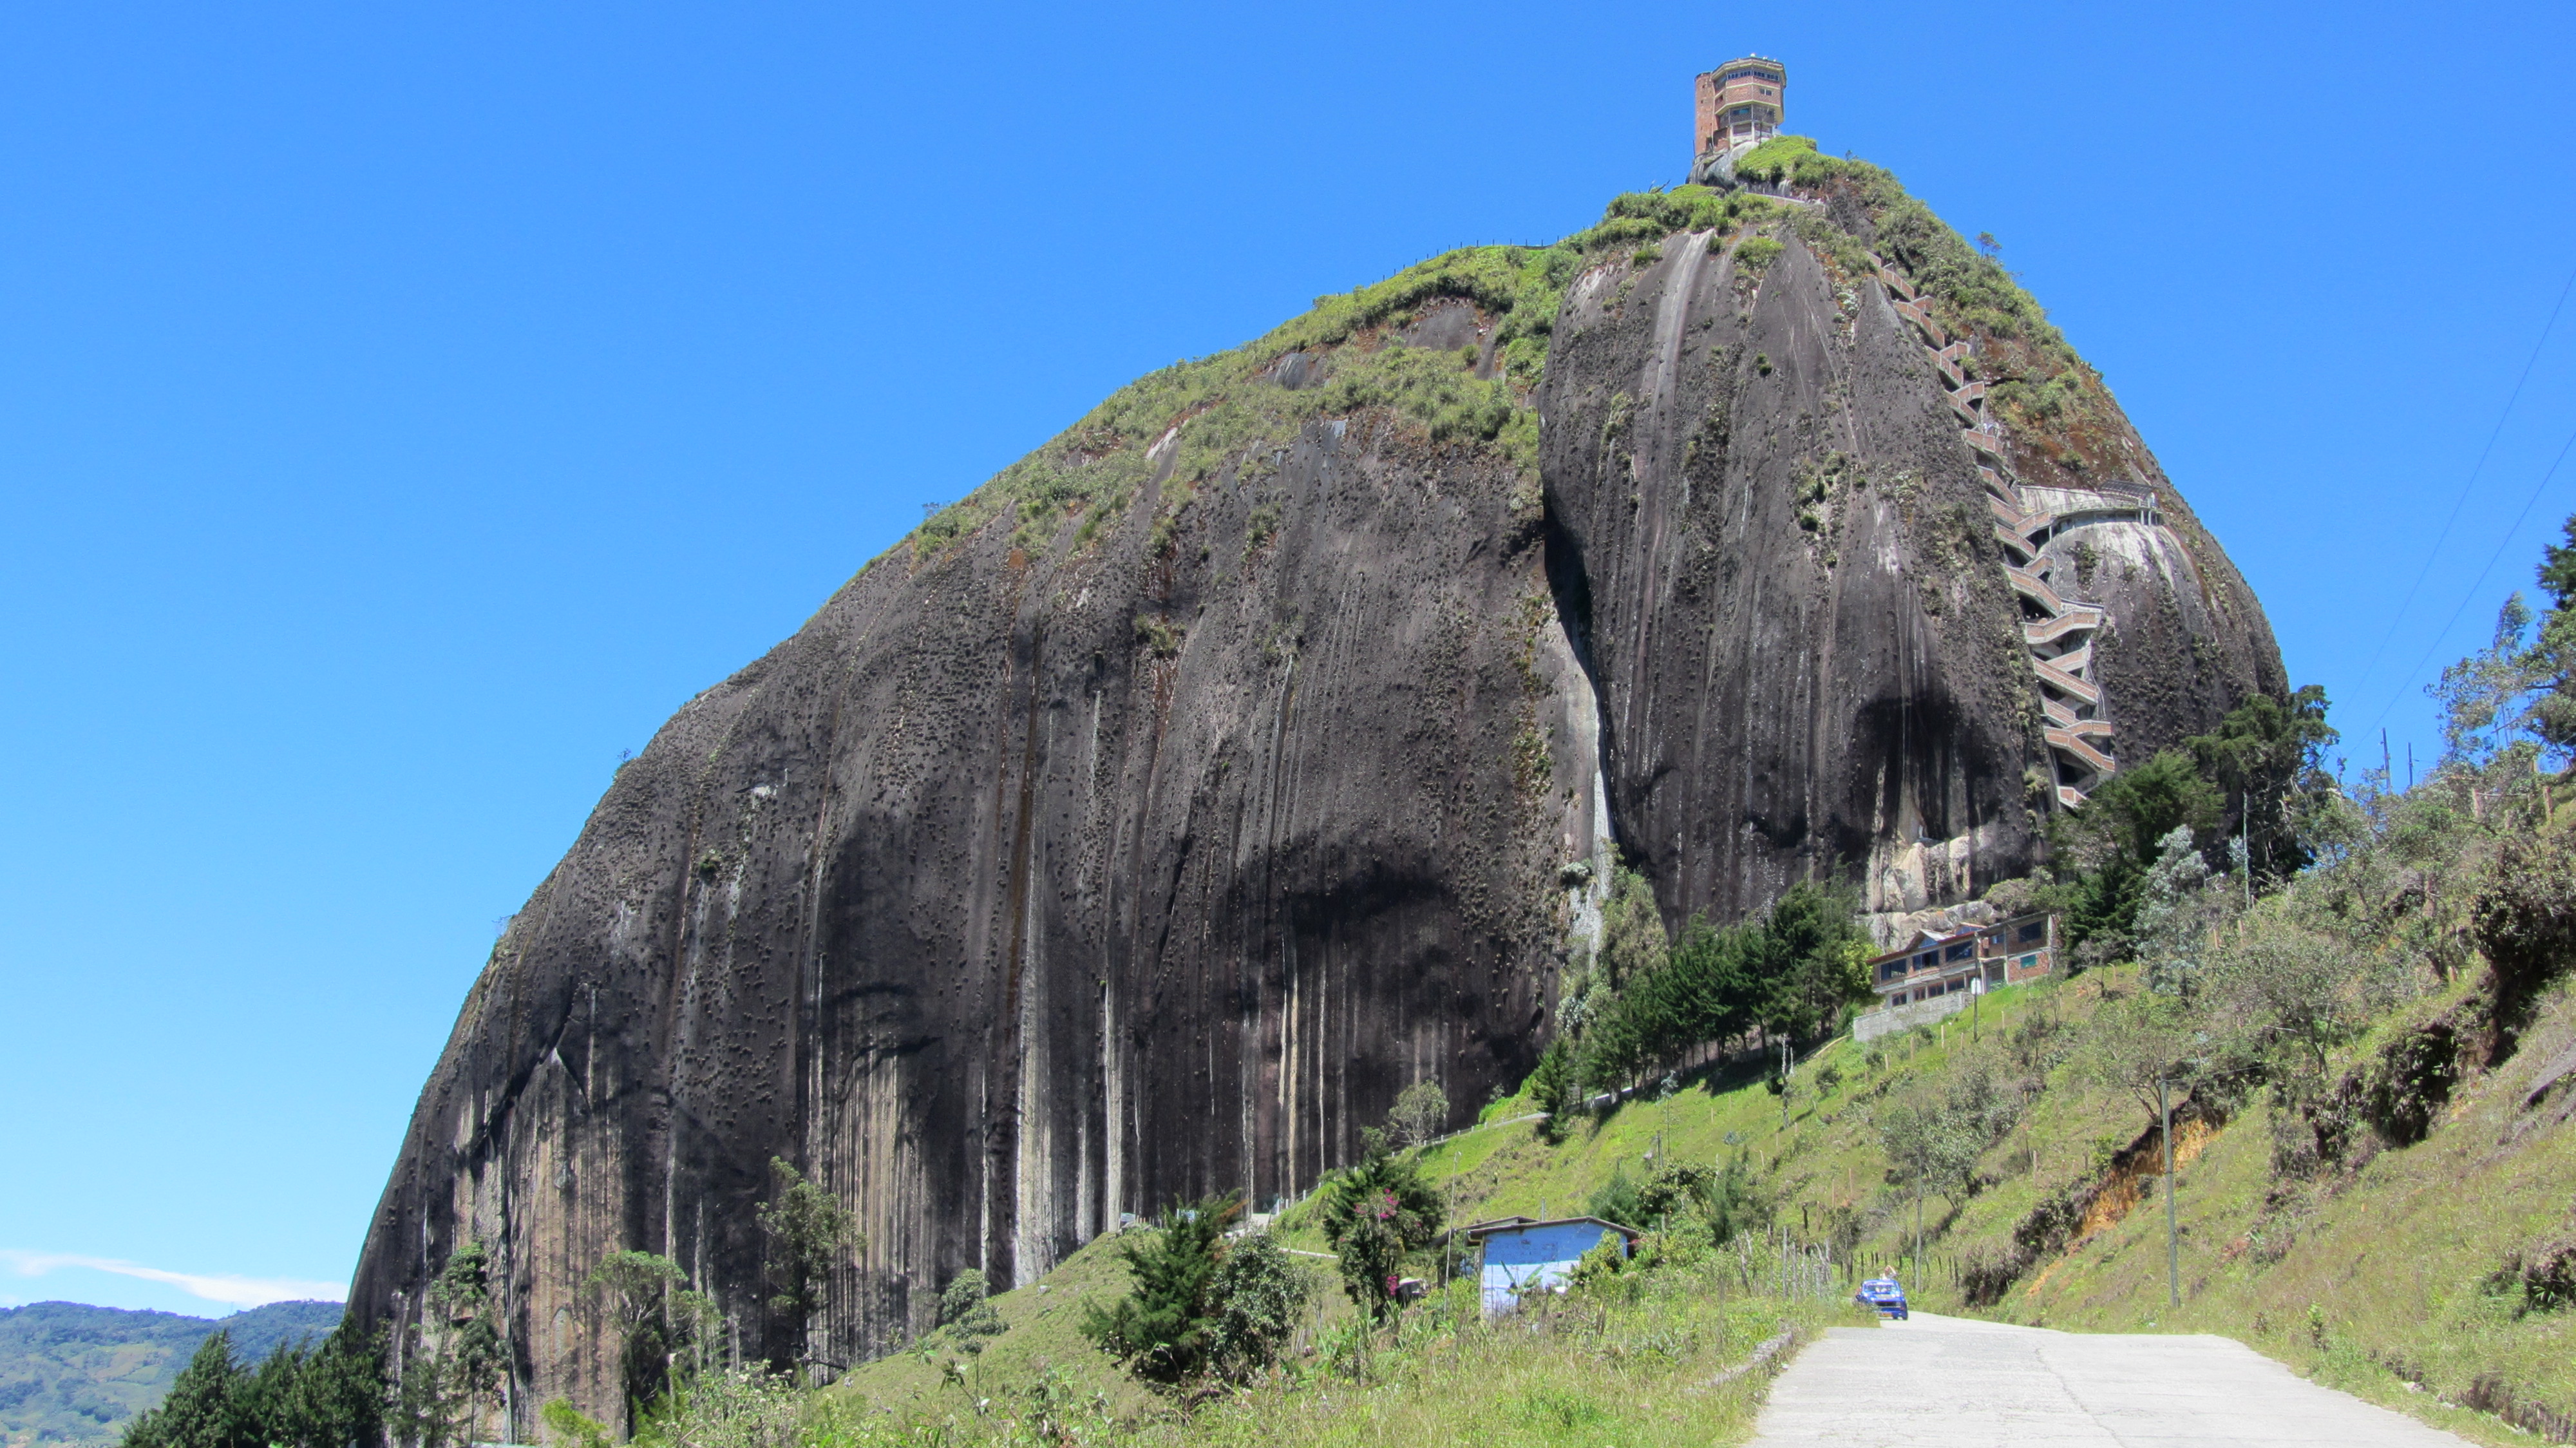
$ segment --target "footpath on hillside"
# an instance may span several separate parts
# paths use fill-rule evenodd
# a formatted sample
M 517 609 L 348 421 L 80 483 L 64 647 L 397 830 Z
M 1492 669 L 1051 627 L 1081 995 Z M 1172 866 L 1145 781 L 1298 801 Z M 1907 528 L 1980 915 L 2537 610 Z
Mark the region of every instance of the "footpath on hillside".
M 2234 1340 L 2210 1335 L 2081 1334 L 1917 1313 L 1908 1321 L 1830 1330 L 1782 1372 L 1758 1421 L 1754 1448 L 1807 1448 L 1811 1445 L 1990 1448 L 1996 1444 L 2330 1445 L 2334 1448 L 2460 1448 L 2466 1440 L 2306 1380 Z

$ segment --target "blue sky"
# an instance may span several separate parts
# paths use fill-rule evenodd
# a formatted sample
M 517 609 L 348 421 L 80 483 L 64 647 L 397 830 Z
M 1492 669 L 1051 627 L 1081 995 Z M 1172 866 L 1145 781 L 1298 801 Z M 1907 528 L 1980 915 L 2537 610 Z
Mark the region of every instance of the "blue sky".
M 2576 315 L 2561 317 L 2472 484 L 2475 465 L 2576 261 L 2567 7 L 1985 5 L 1949 14 L 1911 6 L 1185 6 L 153 5 L 18 5 L 0 13 L 0 655 L 10 686 L 0 742 L 0 1304 L 52 1297 L 208 1313 L 344 1281 L 416 1092 L 495 931 L 569 842 L 618 761 L 683 700 L 791 632 L 859 564 L 1140 371 L 1250 338 L 1310 302 L 1459 243 L 1549 239 L 1587 224 L 1614 192 L 1677 179 L 1687 163 L 1690 75 L 1749 49 L 1789 63 L 1791 128 L 1887 165 L 1964 233 L 1985 231 L 2114 389 L 2267 604 L 2295 680 L 2326 685 L 2353 746 L 2436 742 L 2419 684 L 2478 639 L 2576 499 L 2576 467 L 2539 486 L 2576 422 Z

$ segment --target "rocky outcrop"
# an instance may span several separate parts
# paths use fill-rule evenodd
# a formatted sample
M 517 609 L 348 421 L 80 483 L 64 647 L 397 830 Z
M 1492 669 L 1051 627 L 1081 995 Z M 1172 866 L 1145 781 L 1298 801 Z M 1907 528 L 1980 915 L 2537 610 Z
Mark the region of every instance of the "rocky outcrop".
M 1441 444 L 1383 411 L 1307 421 L 1253 465 L 1225 469 L 1176 512 L 1157 505 L 1169 466 L 1078 546 L 1072 517 L 1031 557 L 1005 526 L 877 560 L 773 653 L 690 702 L 620 774 L 574 846 L 500 940 L 424 1093 L 352 1289 L 359 1312 L 402 1314 L 455 1241 L 480 1236 L 503 1264 L 521 1402 L 615 1403 L 614 1350 L 578 1283 L 603 1253 L 634 1246 L 668 1254 L 716 1292 L 746 1353 L 780 1352 L 793 1328 L 765 1313 L 755 1212 L 773 1154 L 800 1163 L 856 1210 L 868 1247 L 834 1285 L 815 1355 L 835 1362 L 886 1351 L 926 1324 L 942 1283 L 967 1266 L 1023 1283 L 1127 1213 L 1233 1189 L 1264 1205 L 1345 1160 L 1406 1084 L 1437 1078 L 1464 1113 L 1525 1073 L 1540 1043 L 1566 916 L 1560 869 L 1595 852 L 1591 699 L 1549 603 L 1535 497 L 1520 465 L 1489 446 Z
M 2100 735 L 2139 760 L 2208 727 L 2254 692 L 2286 693 L 2275 644 L 2250 592 L 2098 388 L 2085 444 L 2117 451 L 2082 477 L 2066 440 L 2026 424 L 2017 434 L 1958 404 L 1867 252 L 1868 215 L 1808 201 L 1810 223 L 1772 236 L 1685 230 L 1637 257 L 1592 268 L 1569 290 L 1540 395 L 1547 508 L 1580 600 L 1572 621 L 1602 698 L 1607 799 L 1619 842 L 1654 882 L 1667 918 L 1741 916 L 1804 876 L 1858 876 L 1870 910 L 1886 917 L 1965 897 L 2030 869 L 2061 768 L 2048 752 L 2053 710 L 2024 633 L 2051 629 L 2010 572 L 2033 567 L 2090 608 Z M 2060 507 L 2058 533 L 2038 549 L 2007 550 L 1989 504 L 1990 459 L 1971 448 L 1962 421 L 1977 422 Z M 2098 474 L 2121 466 L 2163 501 L 2153 523 L 2082 505 L 2110 486 Z M 1819 228 L 1843 247 L 1810 246 Z M 1951 349 L 1974 359 L 1983 339 Z
M 755 1213 L 772 1156 L 794 1161 L 855 1211 L 868 1245 L 831 1285 L 811 1355 L 843 1363 L 907 1341 L 961 1268 L 1023 1283 L 1126 1214 L 1228 1190 L 1266 1206 L 1347 1159 L 1404 1085 L 1439 1079 L 1460 1118 L 1523 1075 L 1549 1036 L 1557 972 L 1595 914 L 1614 832 L 1672 918 L 1758 907 L 1794 878 L 1857 873 L 1887 913 L 1953 901 L 2031 865 L 2047 794 L 2041 699 L 1976 469 L 1933 368 L 1857 255 L 1874 215 L 1847 197 L 1674 227 L 1619 218 L 1558 248 L 1463 251 L 1341 300 L 1243 350 L 1148 377 L 853 578 L 792 640 L 688 704 L 617 778 L 572 849 L 506 929 L 426 1087 L 369 1236 L 350 1302 L 362 1321 L 406 1320 L 447 1252 L 470 1236 L 493 1249 L 513 1361 L 514 1438 L 538 1402 L 617 1403 L 617 1344 L 580 1281 L 611 1250 L 663 1252 L 715 1297 L 745 1355 L 784 1355 L 799 1331 L 769 1311 Z M 2104 546 L 2092 566 L 2117 625 L 2102 660 L 2128 750 L 2179 737 L 2280 674 L 2258 609 L 2193 523 L 2144 550 Z M 2062 448 L 2026 427 L 2039 485 Z

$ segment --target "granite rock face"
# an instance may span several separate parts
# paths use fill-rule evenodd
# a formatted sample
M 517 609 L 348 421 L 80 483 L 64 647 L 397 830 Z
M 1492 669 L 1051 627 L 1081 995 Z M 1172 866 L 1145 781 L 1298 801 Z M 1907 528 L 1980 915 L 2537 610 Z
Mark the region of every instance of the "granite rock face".
M 1562 867 L 1595 854 L 1591 697 L 1549 606 L 1535 494 L 1519 467 L 1481 447 L 1434 446 L 1383 419 L 1309 423 L 1257 484 L 1231 478 L 1202 494 L 1167 542 L 1140 504 L 1088 548 L 1031 560 L 995 527 L 918 562 L 907 548 L 868 567 L 789 642 L 687 705 L 620 774 L 569 854 L 507 928 L 423 1094 L 352 1289 L 357 1312 L 404 1316 L 455 1241 L 479 1236 L 503 1264 L 519 1401 L 616 1404 L 616 1349 L 578 1283 L 603 1253 L 633 1246 L 668 1254 L 719 1296 L 747 1353 L 786 1351 L 791 1327 L 765 1312 L 756 1214 L 772 1155 L 798 1163 L 854 1208 L 868 1246 L 833 1288 L 815 1355 L 841 1363 L 890 1350 L 929 1324 L 941 1285 L 964 1267 L 1021 1284 L 1129 1213 L 1233 1189 L 1263 1206 L 1348 1159 L 1405 1085 L 1438 1078 L 1463 1116 L 1526 1072 L 1540 1046 L 1568 910 Z
M 1590 269 L 1569 290 L 1540 394 L 1546 496 L 1571 628 L 1600 692 L 1608 807 L 1619 844 L 1654 882 L 1666 917 L 1736 918 L 1805 876 L 1860 877 L 1869 909 L 1886 917 L 1966 897 L 2032 868 L 2047 797 L 2032 785 L 2045 764 L 2039 694 L 1977 464 L 1919 340 L 1875 279 L 1836 271 L 1792 232 L 1774 257 L 1747 263 L 1738 247 L 1691 232 L 1666 238 L 1651 261 Z M 2115 450 L 2137 484 L 2158 489 L 2165 522 L 2069 526 L 2037 565 L 2112 617 L 2096 666 L 2120 756 L 2139 760 L 2207 728 L 2253 692 L 2286 692 L 2276 646 L 2251 593 L 2115 411 Z M 2100 482 L 2067 474 L 2043 437 L 2012 437 L 2015 472 L 2077 498 Z
M 1732 918 L 1805 876 L 1856 876 L 1883 915 L 1960 900 L 2033 866 L 2043 820 L 2041 699 L 1972 458 L 1932 367 L 1878 283 L 1790 232 L 1753 254 L 1694 232 L 1568 269 L 1538 391 L 1538 456 L 1428 428 L 1368 394 L 1333 392 L 1336 356 L 1307 347 L 1253 360 L 1229 404 L 1297 419 L 1185 486 L 1171 472 L 1185 423 L 1124 455 L 1157 471 L 1083 512 L 1035 491 L 1013 513 L 880 557 L 777 650 L 689 703 L 628 766 L 497 945 L 422 1096 L 352 1285 L 360 1321 L 408 1320 L 449 1249 L 470 1235 L 493 1248 L 513 1361 L 513 1440 L 549 1398 L 614 1412 L 618 1347 L 581 1278 L 611 1250 L 664 1252 L 716 1297 L 745 1356 L 786 1354 L 796 1331 L 767 1308 L 756 1214 L 772 1156 L 796 1163 L 854 1210 L 868 1245 L 832 1285 L 811 1353 L 841 1363 L 893 1350 L 929 1324 L 939 1289 L 964 1267 L 1023 1284 L 1127 1214 L 1231 1190 L 1265 1207 L 1347 1160 L 1405 1085 L 1439 1079 L 1459 1121 L 1524 1075 L 1550 1036 L 1557 974 L 1595 916 L 1613 839 L 1651 880 L 1666 916 Z M 2142 758 L 2285 680 L 2260 608 L 2131 433 L 2108 444 L 2163 499 L 2164 521 L 2081 528 L 2047 546 L 2114 617 L 2097 663 L 2122 757 Z M 1349 343 L 1410 346 L 1407 378 L 1497 377 L 1496 315 L 1454 297 Z M 2016 436 L 2016 468 L 2033 487 L 2090 482 L 2064 472 L 2065 447 Z

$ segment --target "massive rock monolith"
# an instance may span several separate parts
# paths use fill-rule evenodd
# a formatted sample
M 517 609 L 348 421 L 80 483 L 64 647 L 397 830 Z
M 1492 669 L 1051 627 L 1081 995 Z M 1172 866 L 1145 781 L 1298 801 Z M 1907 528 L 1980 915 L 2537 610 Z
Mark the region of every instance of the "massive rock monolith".
M 966 1266 L 1023 1283 L 1126 1214 L 1227 1190 L 1267 1206 L 1344 1162 L 1406 1084 L 1439 1079 L 1460 1119 L 1523 1076 L 1550 1036 L 1558 972 L 1593 917 L 1615 843 L 1647 874 L 1669 919 L 1757 908 L 1795 878 L 1852 877 L 1880 913 L 1960 898 L 2031 867 L 2045 811 L 2069 801 L 2020 571 L 2105 605 L 2089 656 L 2088 737 L 2139 758 L 2284 680 L 2258 606 L 2093 379 L 2029 310 L 1997 309 L 1965 247 L 1863 167 L 1772 201 L 1687 192 L 1623 199 L 1608 222 L 1555 248 L 1474 248 L 1338 300 L 1243 350 L 1148 377 L 860 573 L 790 640 L 686 705 L 619 777 L 496 947 L 419 1102 L 352 1286 L 360 1320 L 409 1320 L 448 1250 L 471 1235 L 494 1249 L 518 1408 L 559 1397 L 613 1412 L 619 1347 L 582 1278 L 610 1250 L 663 1252 L 718 1300 L 744 1353 L 785 1355 L 803 1333 L 770 1309 L 754 1209 L 780 1156 L 840 1196 L 867 1234 L 804 1347 L 827 1363 L 890 1351 L 927 1325 L 940 1286 Z M 2154 490 L 2162 512 L 2065 514 L 2000 541 L 1984 462 L 2021 488 Z M 1942 315 L 1961 338 L 1961 363 L 1926 341 Z M 1992 385 L 1972 407 L 1962 368 Z

